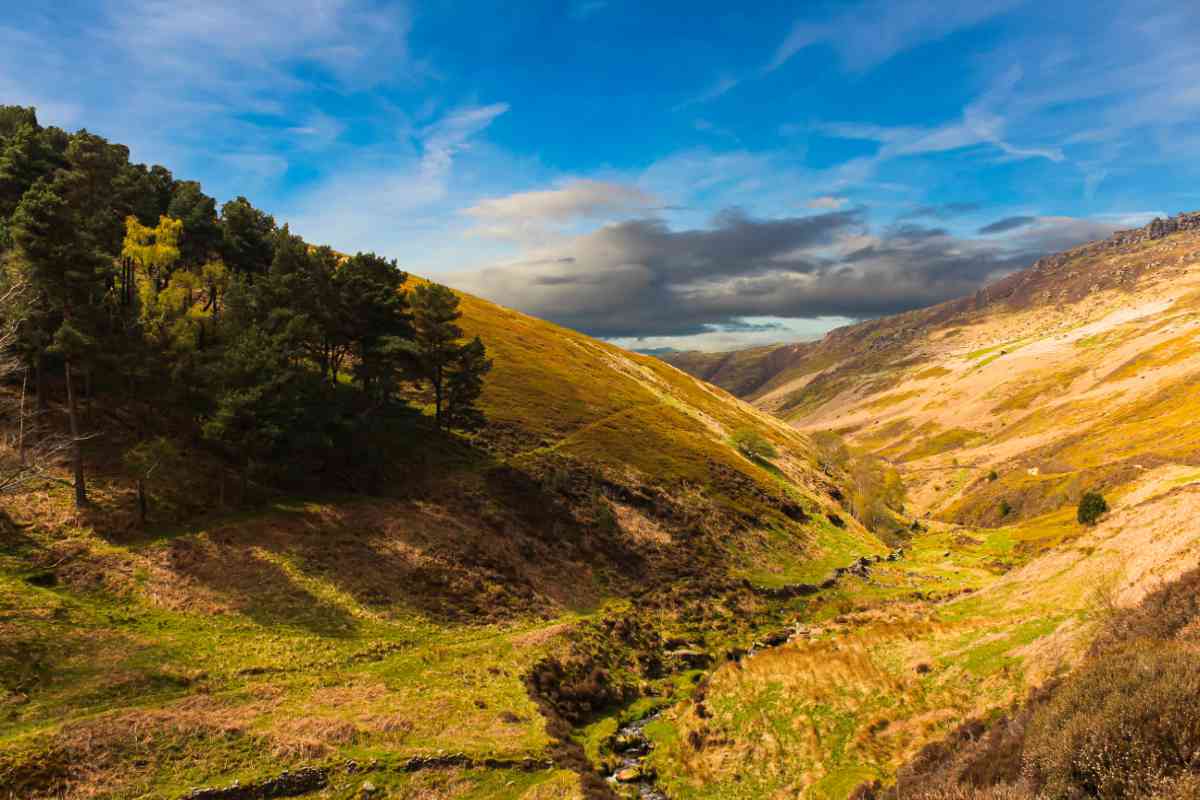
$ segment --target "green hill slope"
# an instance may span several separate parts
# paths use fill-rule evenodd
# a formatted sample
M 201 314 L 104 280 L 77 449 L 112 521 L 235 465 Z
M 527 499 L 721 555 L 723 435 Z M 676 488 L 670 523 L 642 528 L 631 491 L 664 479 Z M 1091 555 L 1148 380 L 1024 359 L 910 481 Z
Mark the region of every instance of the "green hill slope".
M 468 296 L 463 327 L 483 338 L 495 363 L 482 403 L 489 423 L 472 437 L 445 437 L 417 419 L 412 427 L 422 446 L 395 454 L 384 497 L 279 498 L 266 506 L 204 512 L 172 505 L 171 518 L 142 530 L 134 523 L 132 481 L 103 451 L 130 435 L 115 408 L 104 442 L 92 445 L 94 508 L 76 514 L 66 484 L 50 479 L 2 501 L 7 516 L 0 542 L 0 797 L 178 797 L 196 786 L 250 785 L 313 767 L 315 796 L 349 797 L 364 783 L 427 797 L 575 797 L 581 794 L 579 754 L 555 708 L 602 732 L 606 716 L 636 703 L 662 703 L 686 688 L 686 667 L 660 663 L 672 634 L 713 655 L 749 639 L 787 606 L 756 588 L 822 578 L 832 567 L 884 548 L 833 501 L 840 477 L 818 469 L 809 439 L 775 419 L 652 358 L 642 357 Z M 607 672 L 585 712 L 576 704 L 541 708 L 525 684 L 532 670 L 549 659 L 572 671 L 581 664 Z M 734 431 L 756 429 L 782 452 L 774 463 L 748 461 L 729 441 Z M 197 475 L 155 489 L 159 518 Z M 612 629 L 614 619 L 636 619 L 641 639 Z

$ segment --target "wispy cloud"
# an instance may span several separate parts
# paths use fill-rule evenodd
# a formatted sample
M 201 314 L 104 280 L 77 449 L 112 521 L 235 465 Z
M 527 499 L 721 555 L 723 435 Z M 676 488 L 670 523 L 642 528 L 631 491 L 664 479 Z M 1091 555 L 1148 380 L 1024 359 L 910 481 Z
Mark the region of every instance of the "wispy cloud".
M 717 79 L 699 94 L 684 101 L 673 107 L 674 112 L 693 106 L 710 102 L 724 95 L 739 85 L 739 80 L 731 76 L 722 76 Z
M 888 0 L 870 0 L 845 9 L 835 16 L 820 22 L 805 20 L 798 21 L 777 48 L 765 69 L 769 72 L 781 67 L 802 50 L 817 44 L 828 45 L 836 51 L 847 68 L 857 72 L 870 69 L 909 49 L 943 38 L 957 31 L 977 25 L 1022 4 L 1026 0 L 976 0 L 964 3 L 945 3 L 931 2 L 905 3 Z
M 806 203 L 807 207 L 814 209 L 835 210 L 842 208 L 848 201 L 846 197 L 826 195 L 813 198 Z

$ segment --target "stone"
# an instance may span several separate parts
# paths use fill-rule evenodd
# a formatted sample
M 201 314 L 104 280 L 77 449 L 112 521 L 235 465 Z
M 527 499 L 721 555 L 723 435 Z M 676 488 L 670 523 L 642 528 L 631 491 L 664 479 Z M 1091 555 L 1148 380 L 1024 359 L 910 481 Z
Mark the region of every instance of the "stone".
M 636 782 L 642 779 L 642 772 L 640 768 L 636 766 L 629 766 L 618 771 L 614 776 L 617 781 L 621 783 L 631 783 Z

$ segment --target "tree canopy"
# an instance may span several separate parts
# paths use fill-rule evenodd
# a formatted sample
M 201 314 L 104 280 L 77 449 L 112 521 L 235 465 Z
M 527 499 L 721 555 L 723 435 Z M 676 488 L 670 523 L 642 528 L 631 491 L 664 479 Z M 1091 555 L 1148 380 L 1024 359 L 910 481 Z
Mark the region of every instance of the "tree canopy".
M 41 126 L 33 109 L 4 105 L 0 119 L 0 289 L 20 285 L 23 291 L 6 293 L 0 317 L 14 332 L 9 348 L 34 376 L 41 408 L 65 393 L 71 425 L 78 503 L 87 502 L 81 443 L 89 437 L 92 398 L 141 407 L 146 440 L 162 443 L 164 435 L 201 443 L 247 480 L 307 480 L 354 463 L 365 438 L 378 448 L 377 431 L 398 414 L 415 415 L 413 387 L 425 387 L 437 428 L 468 428 L 479 423 L 478 401 L 490 366 L 482 340 L 464 341 L 457 295 L 442 285 L 422 283 L 408 291 L 408 275 L 393 261 L 369 252 L 347 256 L 307 243 L 242 196 L 218 206 L 196 181 L 177 180 L 167 168 L 130 163 L 128 149 L 85 130 L 71 133 Z M 81 393 L 90 399 L 86 409 L 77 407 Z

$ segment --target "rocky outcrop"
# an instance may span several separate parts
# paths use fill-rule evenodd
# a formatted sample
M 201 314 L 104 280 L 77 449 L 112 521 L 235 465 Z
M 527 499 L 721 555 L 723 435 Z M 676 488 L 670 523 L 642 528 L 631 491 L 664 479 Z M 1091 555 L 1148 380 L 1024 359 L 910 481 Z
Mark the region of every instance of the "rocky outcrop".
M 1165 219 L 1157 218 L 1142 228 L 1115 232 L 1111 237 L 1100 244 L 1109 248 L 1139 243 L 1145 241 L 1157 240 L 1178 232 L 1192 230 L 1200 230 L 1200 212 L 1181 213 L 1181 214 Z
M 265 800 L 269 798 L 295 797 L 324 788 L 328 784 L 329 768 L 323 767 L 301 769 L 290 772 L 286 771 L 276 777 L 243 785 L 235 781 L 232 785 L 222 788 L 197 788 L 184 795 L 181 800 Z

